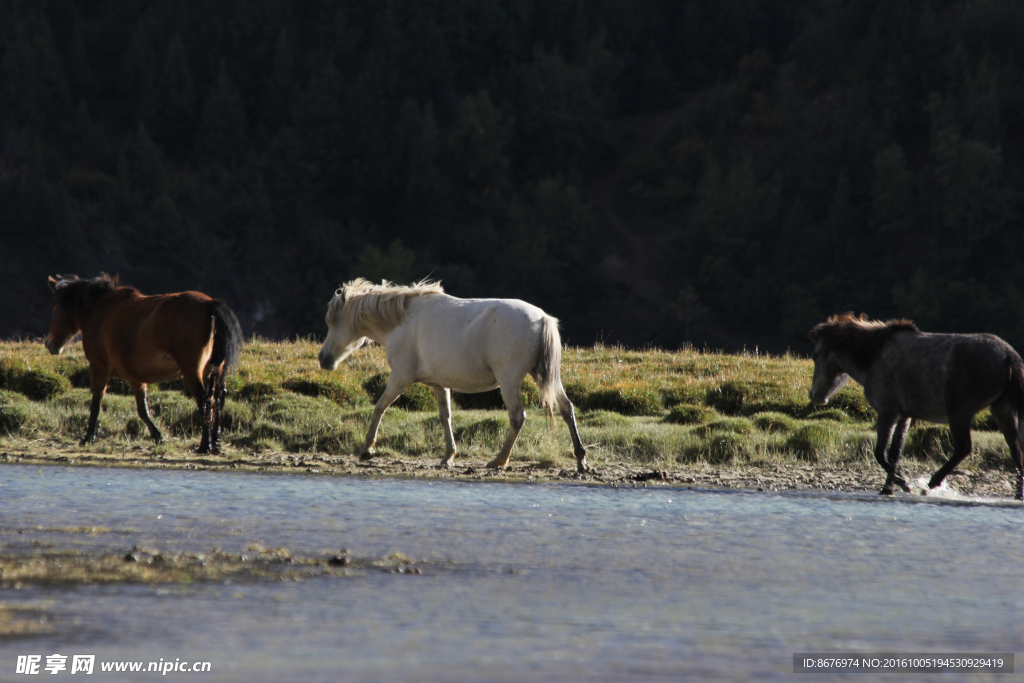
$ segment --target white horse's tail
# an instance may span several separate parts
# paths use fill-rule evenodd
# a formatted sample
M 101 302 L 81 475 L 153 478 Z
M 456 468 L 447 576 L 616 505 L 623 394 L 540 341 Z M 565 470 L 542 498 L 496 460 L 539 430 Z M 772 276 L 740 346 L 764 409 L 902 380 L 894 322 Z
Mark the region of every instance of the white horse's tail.
M 561 359 L 561 341 L 558 329 L 558 320 L 550 316 L 545 316 L 542 321 L 541 336 L 541 350 L 534 372 L 534 376 L 537 382 L 542 405 L 552 410 L 558 410 L 558 398 L 561 391 L 560 369 Z

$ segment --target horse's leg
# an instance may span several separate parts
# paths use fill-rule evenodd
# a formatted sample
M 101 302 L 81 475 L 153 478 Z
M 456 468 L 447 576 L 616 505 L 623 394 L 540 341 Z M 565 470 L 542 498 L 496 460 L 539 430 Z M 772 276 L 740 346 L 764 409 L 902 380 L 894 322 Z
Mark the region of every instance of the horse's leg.
M 206 454 L 210 452 L 210 444 L 209 421 L 207 417 L 209 406 L 208 388 L 204 383 L 199 369 L 189 372 L 183 372 L 183 377 L 188 393 L 192 395 L 197 404 L 198 411 L 202 420 L 202 435 L 200 444 L 196 452 L 200 454 Z
M 89 366 L 92 392 L 92 397 L 90 405 L 90 412 L 86 434 L 80 443 L 81 446 L 94 442 L 96 438 L 97 421 L 102 399 L 105 393 L 109 379 L 109 371 L 104 367 L 100 367 L 98 364 L 94 363 Z
M 893 495 L 894 469 L 889 463 L 886 455 L 891 441 L 894 429 L 899 418 L 898 414 L 890 413 L 880 413 L 876 424 L 877 438 L 875 452 L 876 461 L 883 467 L 887 474 L 887 478 L 880 492 L 883 495 Z
M 933 489 L 940 485 L 948 474 L 954 470 L 972 451 L 972 441 L 970 431 L 970 423 L 973 415 L 961 416 L 950 415 L 950 428 L 953 444 L 953 452 L 947 461 L 931 478 L 928 484 L 929 488 Z
M 404 390 L 412 382 L 396 378 L 396 373 L 392 371 L 385 389 L 376 404 L 371 419 L 364 445 L 359 457 L 359 461 L 369 461 L 375 453 L 375 447 L 379 426 L 384 413 L 391 404 L 395 402 Z
M 162 436 L 159 430 L 152 421 L 149 410 L 148 404 L 147 383 L 132 382 L 132 387 L 136 402 L 137 411 L 138 415 L 148 429 L 151 438 L 158 443 L 162 440 Z
M 431 386 L 433 392 L 439 408 L 439 415 L 445 438 L 445 454 L 440 463 L 440 467 L 445 468 L 451 468 L 456 454 L 457 450 L 452 429 L 451 416 L 451 394 L 450 389 L 438 386 Z
M 569 429 L 574 449 L 574 454 L 577 460 L 577 468 L 579 473 L 585 473 L 593 470 L 588 466 L 586 459 L 586 452 L 579 435 L 575 418 L 574 410 L 574 406 L 565 393 L 564 389 L 560 389 L 557 397 L 558 409 L 563 419 L 566 423 Z
M 214 436 L 216 405 L 216 391 L 217 379 L 212 372 L 207 375 L 203 392 L 203 403 L 200 409 L 203 423 L 200 448 L 198 452 L 203 453 L 219 453 L 219 447 Z
M 1001 399 L 991 405 L 992 415 L 1005 439 L 1009 448 L 1011 458 L 1017 470 L 1017 482 L 1015 496 L 1017 500 L 1024 500 L 1024 454 L 1021 450 L 1019 430 L 1021 426 L 1017 415 L 1009 401 Z
M 893 483 L 897 484 L 905 493 L 910 491 L 908 483 L 899 470 L 898 464 L 900 459 L 911 420 L 905 416 L 900 416 L 897 421 L 894 428 L 890 445 L 888 451 L 888 462 L 891 467 L 891 471 L 889 475 Z
M 507 466 L 510 455 L 513 448 L 526 419 L 525 411 L 522 405 L 520 393 L 522 378 L 520 378 L 519 383 L 504 383 L 500 385 L 500 391 L 504 402 L 508 410 L 510 422 L 510 429 L 501 450 L 495 458 L 486 465 L 488 468 L 503 469 Z
M 220 454 L 220 440 L 222 428 L 222 417 L 226 394 L 225 376 L 222 371 L 216 378 L 216 386 L 213 403 L 213 421 L 211 429 L 211 449 L 213 453 Z

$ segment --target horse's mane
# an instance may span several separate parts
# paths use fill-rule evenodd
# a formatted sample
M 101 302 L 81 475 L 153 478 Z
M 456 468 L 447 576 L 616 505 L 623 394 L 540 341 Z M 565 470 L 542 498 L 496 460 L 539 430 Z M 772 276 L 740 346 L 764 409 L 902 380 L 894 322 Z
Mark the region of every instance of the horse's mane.
M 54 303 L 67 310 L 74 311 L 88 310 L 94 306 L 104 297 L 119 287 L 119 281 L 117 276 L 111 276 L 102 272 L 99 276 L 91 279 L 80 278 L 76 275 L 64 276 L 57 275 L 57 281 L 54 290 Z
M 363 326 L 366 322 L 370 321 L 391 329 L 403 321 L 408 298 L 445 293 L 440 283 L 425 279 L 407 286 L 397 285 L 384 280 L 379 285 L 362 278 L 357 278 L 341 286 L 336 292 L 329 304 L 329 317 L 336 322 L 348 322 L 352 329 Z
M 894 319 L 886 321 L 869 320 L 864 313 L 856 317 L 851 311 L 845 314 L 832 316 L 812 329 L 809 334 L 810 339 L 816 343 L 821 342 L 826 350 L 846 352 L 856 366 L 869 367 L 881 351 L 883 347 L 894 335 L 904 332 L 921 332 L 912 321 L 905 319 Z

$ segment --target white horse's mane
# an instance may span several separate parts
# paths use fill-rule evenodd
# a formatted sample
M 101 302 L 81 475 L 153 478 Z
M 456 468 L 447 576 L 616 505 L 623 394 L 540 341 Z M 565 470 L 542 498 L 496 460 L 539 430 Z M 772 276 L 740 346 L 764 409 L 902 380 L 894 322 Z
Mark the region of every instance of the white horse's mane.
M 329 317 L 336 324 L 346 321 L 353 330 L 371 322 L 390 328 L 402 323 L 406 310 L 406 303 L 409 298 L 444 293 L 440 282 L 425 279 L 407 286 L 394 284 L 383 279 L 380 284 L 375 284 L 363 278 L 357 278 L 339 287 L 329 304 Z

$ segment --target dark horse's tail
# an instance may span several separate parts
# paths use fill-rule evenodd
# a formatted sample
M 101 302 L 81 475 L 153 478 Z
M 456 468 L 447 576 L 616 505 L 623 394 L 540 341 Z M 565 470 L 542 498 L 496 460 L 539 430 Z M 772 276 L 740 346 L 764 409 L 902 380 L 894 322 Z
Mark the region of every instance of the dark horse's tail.
M 219 368 L 223 363 L 223 375 L 229 374 L 237 368 L 243 345 L 243 334 L 238 319 L 225 302 L 219 299 L 213 299 L 210 304 L 210 313 L 214 320 L 214 339 L 213 348 L 209 364 Z
M 1012 407 L 1016 415 L 1017 429 L 1017 444 L 1018 452 L 1015 464 L 1017 471 L 1017 481 L 1015 497 L 1019 500 L 1024 500 L 1024 447 L 1024 396 L 1024 363 L 1019 355 L 1015 352 L 1010 353 L 1010 381 L 1006 391 Z M 1011 456 L 1013 450 L 1011 446 Z
M 1010 367 L 1010 380 L 1006 392 L 1014 411 L 1018 418 L 1018 422 L 1022 427 L 1021 432 L 1024 436 L 1024 362 L 1019 355 L 1015 353 L 1011 353 L 1009 357 Z

